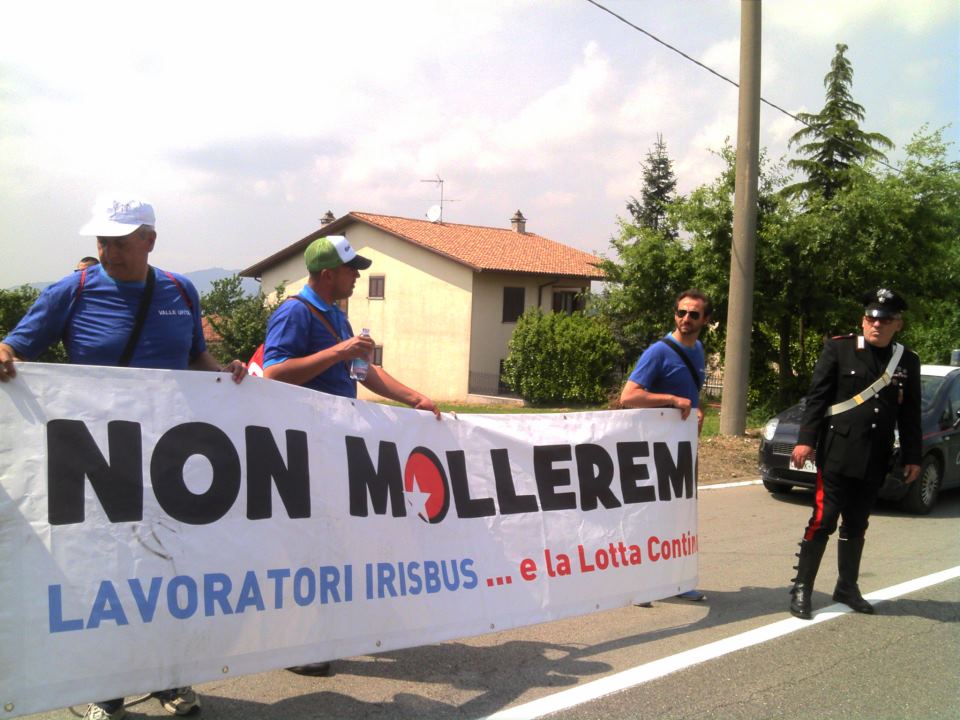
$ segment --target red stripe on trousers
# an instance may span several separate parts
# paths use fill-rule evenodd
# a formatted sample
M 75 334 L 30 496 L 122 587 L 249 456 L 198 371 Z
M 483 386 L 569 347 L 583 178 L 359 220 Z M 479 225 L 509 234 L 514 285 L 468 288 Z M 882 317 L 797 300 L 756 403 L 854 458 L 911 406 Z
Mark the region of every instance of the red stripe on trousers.
M 817 475 L 814 499 L 814 510 L 813 515 L 804 534 L 804 540 L 808 541 L 812 540 L 815 532 L 820 529 L 822 525 L 824 497 L 823 479 L 820 468 L 817 468 Z

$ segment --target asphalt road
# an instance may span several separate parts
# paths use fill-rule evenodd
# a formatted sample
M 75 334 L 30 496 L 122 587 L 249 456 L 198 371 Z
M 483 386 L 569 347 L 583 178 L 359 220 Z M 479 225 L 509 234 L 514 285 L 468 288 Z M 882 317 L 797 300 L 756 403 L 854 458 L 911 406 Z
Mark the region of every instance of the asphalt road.
M 771 496 L 759 485 L 700 489 L 700 588 L 710 596 L 704 604 L 671 599 L 654 603 L 652 608 L 631 607 L 438 645 L 335 661 L 333 677 L 305 678 L 281 670 L 201 685 L 206 720 L 325 720 L 335 718 L 418 719 L 532 718 L 545 716 L 569 719 L 605 718 L 723 718 L 751 720 L 763 718 L 960 718 L 960 515 L 960 491 L 945 495 L 931 517 L 913 517 L 882 507 L 873 515 L 862 566 L 861 589 L 866 594 L 954 568 L 951 578 L 896 592 L 897 596 L 879 603 L 875 617 L 846 613 L 830 599 L 836 571 L 834 541 L 827 550 L 814 598 L 815 619 L 809 623 L 791 618 L 786 609 L 796 545 L 808 515 L 809 494 Z M 130 715 L 168 717 L 154 699 L 130 706 Z M 70 709 L 28 716 L 56 720 L 74 718 Z

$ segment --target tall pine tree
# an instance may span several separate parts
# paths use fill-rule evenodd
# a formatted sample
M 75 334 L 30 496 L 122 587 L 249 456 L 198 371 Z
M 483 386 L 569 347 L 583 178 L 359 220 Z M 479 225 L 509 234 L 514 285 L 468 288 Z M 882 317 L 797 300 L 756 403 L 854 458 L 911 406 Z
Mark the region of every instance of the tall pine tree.
M 633 197 L 627 202 L 627 208 L 637 226 L 664 233 L 671 239 L 675 239 L 677 235 L 676 227 L 668 219 L 667 208 L 676 198 L 675 192 L 676 180 L 663 138 L 659 133 L 653 148 L 647 153 L 646 161 L 642 163 L 643 171 L 643 182 L 640 199 Z
M 818 114 L 798 113 L 797 117 L 806 124 L 790 138 L 790 145 L 799 144 L 799 152 L 808 157 L 788 161 L 789 167 L 803 172 L 808 179 L 788 186 L 783 191 L 789 195 L 810 196 L 819 192 L 826 199 L 832 198 L 838 190 L 849 184 L 849 172 L 852 167 L 861 165 L 866 160 L 886 160 L 885 156 L 879 148 L 891 149 L 895 146 L 890 139 L 879 133 L 867 133 L 858 126 L 865 118 L 865 109 L 853 99 L 851 91 L 853 76 L 853 66 L 844 54 L 849 47 L 842 43 L 836 45 L 836 52 L 829 71 L 824 78 L 826 103 Z
M 645 347 L 663 335 L 672 323 L 673 300 L 676 294 L 688 287 L 692 271 L 687 250 L 680 240 L 673 209 L 678 201 L 675 191 L 676 180 L 663 138 L 658 134 L 655 144 L 641 163 L 643 176 L 640 198 L 633 197 L 626 203 L 631 219 L 619 218 L 620 232 L 609 242 L 618 258 L 604 260 L 600 266 L 606 272 L 608 281 L 602 294 L 593 298 L 593 308 L 611 331 L 624 351 L 623 363 L 625 367 L 633 363 Z

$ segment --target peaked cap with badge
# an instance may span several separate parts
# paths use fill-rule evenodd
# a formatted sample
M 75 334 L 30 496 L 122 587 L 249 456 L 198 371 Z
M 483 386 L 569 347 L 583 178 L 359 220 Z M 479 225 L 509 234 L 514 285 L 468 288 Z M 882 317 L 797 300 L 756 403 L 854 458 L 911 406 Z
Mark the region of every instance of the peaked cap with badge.
M 895 318 L 900 317 L 901 313 L 907 309 L 907 303 L 899 294 L 886 288 L 879 288 L 865 294 L 862 299 L 865 310 L 865 316 L 872 318 Z

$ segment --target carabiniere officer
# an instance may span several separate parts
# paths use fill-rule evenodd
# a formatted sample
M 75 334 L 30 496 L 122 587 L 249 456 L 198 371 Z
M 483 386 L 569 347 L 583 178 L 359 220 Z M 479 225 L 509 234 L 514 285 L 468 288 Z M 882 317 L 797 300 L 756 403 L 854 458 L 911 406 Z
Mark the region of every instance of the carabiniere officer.
M 921 458 L 920 387 L 920 361 L 916 354 L 893 341 L 894 335 L 903 328 L 902 313 L 908 306 L 902 297 L 887 288 L 880 288 L 864 296 L 863 334 L 838 336 L 827 340 L 813 372 L 798 440 L 790 461 L 797 469 L 815 456 L 817 472 L 813 511 L 800 544 L 799 561 L 789 610 L 795 617 L 810 619 L 813 586 L 828 539 L 842 517 L 838 543 L 838 579 L 832 600 L 846 604 L 856 612 L 872 614 L 875 608 L 862 597 L 857 582 L 869 515 L 887 474 L 894 446 L 895 428 L 899 428 L 899 442 L 905 482 L 911 483 L 919 476 Z

